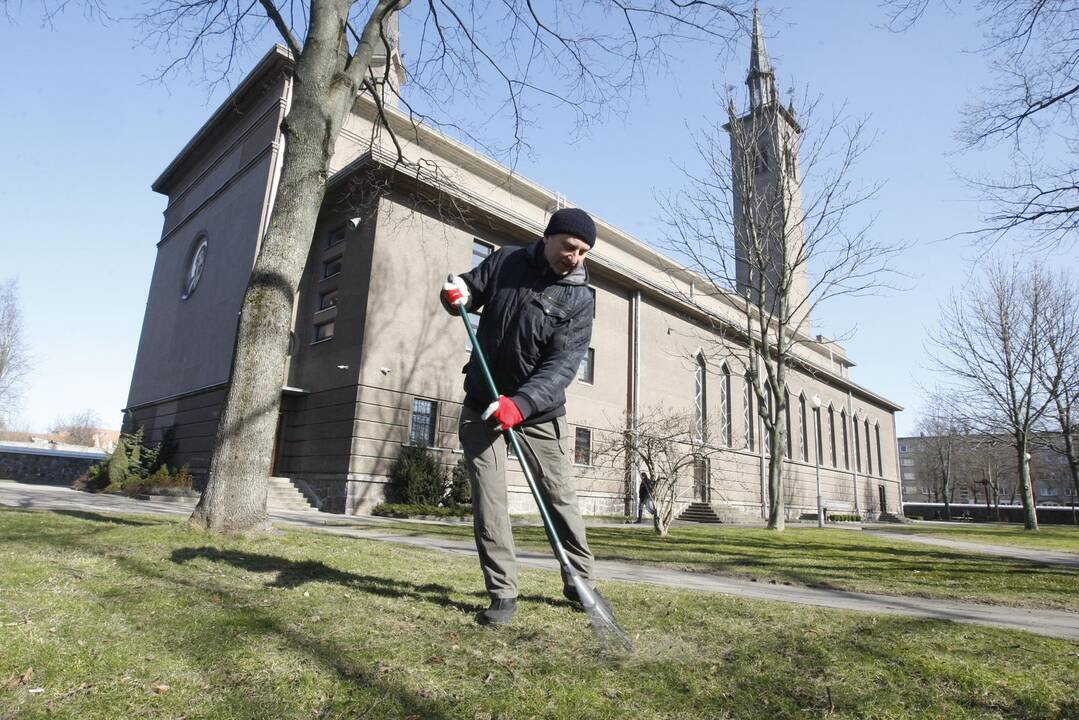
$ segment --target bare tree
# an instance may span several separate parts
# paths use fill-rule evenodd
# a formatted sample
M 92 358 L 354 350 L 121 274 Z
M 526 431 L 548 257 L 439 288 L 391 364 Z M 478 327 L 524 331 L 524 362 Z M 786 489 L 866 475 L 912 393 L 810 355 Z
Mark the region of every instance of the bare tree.
M 962 414 L 956 411 L 956 399 L 941 391 L 934 391 L 929 395 L 915 429 L 922 436 L 916 445 L 915 460 L 919 476 L 933 479 L 935 493 L 945 505 L 945 518 L 952 520 L 951 505 L 954 499 L 956 471 L 961 463 L 963 452 L 969 445 L 968 434 Z
M 679 504 L 705 486 L 705 495 L 712 484 L 712 459 L 720 451 L 708 442 L 708 427 L 690 413 L 657 406 L 646 409 L 637 419 L 635 429 L 612 435 L 595 447 L 594 456 L 603 459 L 605 464 L 629 468 L 638 464 L 643 473 L 647 473 L 651 486 L 651 493 L 656 509 L 653 519 L 654 531 L 661 536 L 667 535 Z M 626 417 L 626 427 L 630 427 L 631 418 Z
M 1051 422 L 1056 424 L 1056 432 L 1049 431 L 1037 437 L 1045 447 L 1066 459 L 1075 494 L 1079 498 L 1079 449 L 1076 445 L 1076 434 L 1079 430 L 1079 331 L 1079 286 L 1069 274 L 1047 274 L 1047 302 L 1042 324 L 1045 357 L 1040 378 L 1043 391 L 1052 397 Z
M 85 446 L 93 446 L 95 442 L 95 435 L 101 424 L 100 418 L 96 412 L 89 408 L 73 414 L 56 419 L 50 426 L 50 432 L 59 435 L 62 442 Z
M 1051 405 L 1056 388 L 1045 388 L 1041 381 L 1045 374 L 1044 330 L 1045 314 L 1051 299 L 1045 271 L 1037 265 L 1022 269 L 1002 260 L 986 265 L 982 277 L 974 277 L 942 307 L 939 325 L 930 335 L 930 350 L 936 369 L 949 378 L 950 390 L 963 403 L 955 409 L 964 413 L 964 422 L 979 435 L 1007 437 L 1014 451 L 1026 529 L 1034 531 L 1038 529 L 1029 467 L 1030 449 L 1039 425 Z
M 17 280 L 10 279 L 0 284 L 0 427 L 13 420 L 26 375 L 29 370 L 29 358 L 22 326 L 22 314 L 19 300 Z
M 996 177 L 972 179 L 972 184 L 981 192 L 989 207 L 976 234 L 994 241 L 1009 233 L 1022 232 L 1036 245 L 1048 249 L 1075 242 L 1079 225 L 1079 142 L 1076 120 L 1079 103 L 1079 16 L 1072 0 L 973 0 L 985 42 L 979 50 L 988 59 L 994 82 L 977 93 L 979 100 L 965 107 L 958 138 L 966 149 L 1006 143 L 1012 146 L 1008 172 Z M 960 0 L 884 0 L 893 29 L 904 30 L 919 20 L 931 5 L 959 4 Z
M 329 166 L 336 139 L 358 95 L 366 92 L 377 106 L 384 127 L 396 144 L 383 103 L 388 97 L 404 103 L 413 120 L 437 124 L 475 139 L 460 119 L 431 117 L 399 95 L 392 77 L 398 16 L 409 0 L 319 0 L 238 4 L 223 0 L 168 0 L 142 18 L 148 33 L 183 49 L 169 67 L 198 62 L 224 75 L 232 70 L 239 50 L 256 39 L 264 28 L 273 27 L 292 54 L 294 82 L 290 108 L 282 126 L 284 149 L 276 199 L 257 253 L 240 313 L 230 383 L 215 442 L 207 486 L 190 522 L 212 531 L 259 532 L 269 529 L 266 500 L 272 443 L 280 402 L 293 303 L 329 177 Z M 508 115 L 514 131 L 504 148 L 512 157 L 524 147 L 524 132 L 538 103 L 553 103 L 572 112 L 581 125 L 624 103 L 649 62 L 660 61 L 668 44 L 701 37 L 726 42 L 736 35 L 744 18 L 745 2 L 586 0 L 580 3 L 539 5 L 528 0 L 429 0 L 410 5 L 411 25 L 421 31 L 410 46 L 410 96 L 428 107 L 464 106 L 499 97 L 496 108 L 473 120 L 480 126 L 496 114 Z M 398 162 L 409 163 L 398 142 Z
M 768 528 L 782 530 L 785 524 L 784 458 L 786 445 L 787 377 L 799 345 L 811 342 L 810 316 L 821 304 L 838 297 L 865 295 L 886 286 L 894 276 L 889 265 L 901 248 L 870 235 L 871 220 L 856 222 L 857 209 L 873 197 L 878 187 L 857 184 L 852 170 L 868 146 L 866 122 L 846 120 L 843 110 L 825 116 L 818 125 L 818 103 L 805 100 L 801 113 L 779 101 L 759 26 L 756 22 L 750 77 L 750 108 L 740 116 L 732 96 L 727 96 L 725 125 L 713 120 L 696 136 L 696 150 L 704 169 L 699 172 L 686 171 L 687 191 L 660 199 L 669 231 L 665 245 L 703 279 L 703 288 L 695 287 L 693 295 L 729 296 L 736 291 L 744 314 L 739 328 L 717 318 L 714 330 L 724 336 L 738 335 L 745 344 L 716 349 L 746 371 L 754 393 L 770 455 L 768 471 Z

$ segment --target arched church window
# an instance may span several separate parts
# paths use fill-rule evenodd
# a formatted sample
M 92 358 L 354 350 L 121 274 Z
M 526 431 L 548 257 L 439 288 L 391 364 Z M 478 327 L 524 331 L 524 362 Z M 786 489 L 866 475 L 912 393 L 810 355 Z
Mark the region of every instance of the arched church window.
M 755 450 L 755 433 L 754 396 L 751 375 L 747 372 L 744 376 L 744 446 L 749 450 Z
M 828 417 L 831 467 L 838 467 L 837 462 L 836 434 L 835 429 L 835 420 L 834 407 L 830 402 L 828 409 Z
M 720 432 L 720 442 L 725 446 L 730 447 L 733 441 L 732 436 L 731 393 L 731 374 L 728 366 L 725 362 L 721 367 L 720 398 L 720 419 L 721 423 Z
M 855 468 L 857 472 L 862 472 L 861 450 L 859 424 L 858 423 L 856 415 L 853 421 L 853 442 L 855 453 Z
M 842 437 L 842 449 L 844 469 L 850 470 L 849 444 L 847 416 L 845 410 L 841 410 L 840 416 L 840 420 L 842 428 L 841 439 Z
M 789 389 L 784 389 L 785 399 L 785 418 L 786 440 L 784 449 L 785 451 L 785 457 L 789 458 L 793 457 L 793 447 L 791 427 L 791 401 Z
M 873 475 L 872 458 L 872 444 L 870 434 L 870 424 L 867 417 L 864 421 L 865 438 L 866 446 L 866 471 L 868 475 Z
M 801 460 L 807 463 L 809 458 L 808 453 L 808 426 L 806 408 L 806 399 L 804 394 L 800 394 L 799 399 L 799 424 L 800 442 Z
M 707 372 L 706 363 L 703 353 L 699 352 L 696 357 L 695 362 L 694 420 L 695 424 L 696 439 L 701 442 L 705 442 L 705 437 L 707 425 L 707 399 L 706 378 Z
M 874 424 L 875 437 L 877 449 L 878 473 L 882 478 L 884 476 L 883 469 L 882 447 L 880 437 L 880 432 L 879 423 Z

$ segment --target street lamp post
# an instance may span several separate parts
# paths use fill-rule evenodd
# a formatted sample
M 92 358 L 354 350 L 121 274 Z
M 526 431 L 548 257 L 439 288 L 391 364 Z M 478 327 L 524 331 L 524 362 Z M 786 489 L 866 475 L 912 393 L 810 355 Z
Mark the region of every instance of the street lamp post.
M 821 439 L 820 430 L 820 414 L 821 400 L 819 396 L 815 394 L 812 399 L 814 410 L 816 444 L 814 449 L 815 455 L 816 488 L 817 498 L 817 522 L 819 528 L 823 528 L 825 522 L 821 487 L 820 472 Z

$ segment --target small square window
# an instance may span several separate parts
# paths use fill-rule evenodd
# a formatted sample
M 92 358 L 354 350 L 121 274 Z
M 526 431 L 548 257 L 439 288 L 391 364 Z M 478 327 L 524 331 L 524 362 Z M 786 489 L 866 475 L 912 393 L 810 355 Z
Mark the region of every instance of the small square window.
M 588 428 L 578 427 L 575 431 L 574 462 L 576 465 L 591 466 L 591 430 Z
M 589 348 L 582 359 L 576 378 L 583 383 L 592 384 L 594 379 L 594 368 L 595 352 L 593 348 Z
M 323 293 L 319 293 L 317 309 L 321 311 L 331 308 L 336 307 L 337 303 L 337 288 Z
M 326 242 L 326 247 L 329 248 L 333 247 L 341 243 L 345 240 L 347 230 L 345 225 L 341 225 L 330 230 L 327 235 Z
M 334 328 L 335 324 L 332 320 L 327 322 L 316 324 L 314 327 L 313 342 L 318 342 L 330 339 L 334 336 Z
M 340 273 L 343 265 L 343 256 L 339 255 L 334 258 L 323 262 L 323 267 L 322 278 L 325 279 L 331 277 Z
M 472 247 L 472 267 L 474 268 L 481 264 L 483 260 L 493 252 L 493 247 L 487 243 L 474 239 Z
M 592 317 L 595 318 L 596 317 L 597 307 L 596 303 L 597 295 L 595 288 L 591 287 L 587 287 L 592 299 Z
M 419 398 L 415 398 L 413 404 L 409 440 L 410 444 L 430 447 L 435 445 L 435 428 L 438 415 L 437 408 L 437 402 Z

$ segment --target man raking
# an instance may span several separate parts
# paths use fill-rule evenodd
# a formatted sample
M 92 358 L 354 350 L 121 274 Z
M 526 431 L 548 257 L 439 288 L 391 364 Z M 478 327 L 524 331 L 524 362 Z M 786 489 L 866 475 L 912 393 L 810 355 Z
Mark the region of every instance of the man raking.
M 565 415 L 565 389 L 574 378 L 591 339 L 593 304 L 584 257 L 596 243 L 596 230 L 593 220 L 584 211 L 570 207 L 553 213 L 542 239 L 525 248 L 504 248 L 494 252 L 472 271 L 450 278 L 439 297 L 450 314 L 483 310 L 475 337 L 500 393 L 494 403 L 475 349 L 465 372 L 465 398 L 458 430 L 471 483 L 475 539 L 491 606 L 476 616 L 480 624 L 503 625 L 509 623 L 517 608 L 517 571 L 508 505 L 506 475 L 507 449 L 504 431 L 515 427 L 524 437 L 533 458 L 519 458 L 522 463 L 530 461 L 537 487 L 572 569 L 591 586 L 593 557 L 587 545 L 585 527 L 579 511 L 570 467 L 572 450 Z M 564 596 L 577 603 L 582 599 L 563 568 Z M 596 590 L 590 590 L 609 616 L 611 608 Z

